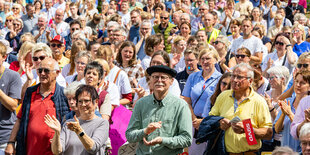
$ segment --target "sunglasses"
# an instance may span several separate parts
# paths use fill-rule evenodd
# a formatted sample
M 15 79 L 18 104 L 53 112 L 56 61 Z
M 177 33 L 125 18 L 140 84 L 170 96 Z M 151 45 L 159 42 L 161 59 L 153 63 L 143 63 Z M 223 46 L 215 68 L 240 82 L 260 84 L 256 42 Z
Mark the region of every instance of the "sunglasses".
M 21 24 L 13 24 L 13 26 L 19 26 Z
M 218 41 L 214 41 L 213 44 L 216 45 L 220 42 Z
M 208 9 L 199 9 L 199 11 L 203 11 Z
M 46 68 L 39 68 L 38 71 L 39 75 L 40 74 L 43 72 L 46 72 L 44 73 L 49 74 L 51 70 Z M 54 71 L 53 69 L 52 71 Z
M 45 59 L 46 56 L 41 56 L 37 57 L 32 57 L 33 61 L 38 61 L 40 58 L 41 61 Z
M 12 8 L 13 10 L 17 10 L 19 8 Z
M 62 44 L 50 44 L 52 45 L 50 46 L 55 48 L 57 45 L 57 49 L 58 48 L 62 47 Z
M 159 18 L 167 20 L 169 18 L 167 17 L 161 17 Z
M 283 46 L 285 44 L 282 42 L 276 41 L 275 44 L 278 45 Z
M 299 68 L 299 69 L 303 67 L 306 68 L 308 68 L 309 64 L 297 64 L 297 68 Z
M 301 30 L 294 30 L 293 33 L 297 33 Z
M 242 59 L 248 56 L 246 55 L 237 54 L 236 57 L 236 58 L 240 59 L 238 58 L 242 58 Z
M 78 28 L 72 28 L 71 30 L 73 31 L 78 30 L 80 29 Z

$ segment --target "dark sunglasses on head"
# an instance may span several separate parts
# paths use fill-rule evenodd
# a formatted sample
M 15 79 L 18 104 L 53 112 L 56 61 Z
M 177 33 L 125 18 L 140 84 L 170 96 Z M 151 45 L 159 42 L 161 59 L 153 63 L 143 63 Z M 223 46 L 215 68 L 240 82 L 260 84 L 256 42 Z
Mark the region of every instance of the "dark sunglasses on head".
M 40 58 L 41 61 L 45 59 L 45 56 L 41 56 L 37 57 L 32 57 L 33 61 L 38 61 Z
M 46 72 L 44 73 L 49 74 L 51 70 L 46 68 L 39 68 L 38 71 L 39 75 L 40 74 L 43 72 Z
M 242 59 L 246 57 L 248 55 L 244 55 L 238 54 L 237 53 L 236 58 L 242 58 Z
M 55 48 L 57 45 L 58 48 L 62 47 L 62 44 L 50 44 L 52 45 L 50 46 Z
M 285 44 L 282 42 L 276 41 L 275 44 L 278 45 L 283 46 Z
M 169 18 L 167 17 L 161 17 L 159 18 L 167 20 Z
M 303 67 L 306 68 L 308 68 L 309 64 L 297 64 L 297 68 L 299 68 L 299 69 Z

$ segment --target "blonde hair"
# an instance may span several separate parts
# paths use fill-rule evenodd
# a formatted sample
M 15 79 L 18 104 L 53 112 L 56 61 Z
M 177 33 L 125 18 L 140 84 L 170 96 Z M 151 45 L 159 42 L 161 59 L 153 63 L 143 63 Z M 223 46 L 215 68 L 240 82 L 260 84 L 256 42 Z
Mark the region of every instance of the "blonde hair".
M 304 26 L 298 23 L 296 24 L 294 24 L 294 26 L 292 28 L 293 31 L 296 27 L 297 28 L 301 31 L 303 32 L 302 39 L 304 42 L 306 39 L 306 34 L 304 30 Z M 291 33 L 291 38 L 293 38 L 293 33 Z
M 95 61 L 99 63 L 101 65 L 102 65 L 103 68 L 105 73 L 104 74 L 104 75 L 108 75 L 110 71 L 110 68 L 107 61 L 103 59 L 99 58 L 98 58 L 93 61 Z
M 35 45 L 32 49 L 32 56 L 36 53 L 42 51 L 49 57 L 52 57 L 52 52 L 49 46 L 48 46 L 44 43 L 39 43 L 35 44 Z
M 218 40 L 224 44 L 225 45 L 225 49 L 229 49 L 228 48 L 230 45 L 231 44 L 227 37 L 222 35 L 219 35 L 216 40 Z
M 110 61 L 113 57 L 113 52 L 110 46 L 106 45 L 101 45 L 99 48 L 97 54 L 96 52 L 96 57 L 99 58 L 105 59 L 106 61 Z
M 205 48 L 200 51 L 198 57 L 199 61 L 203 55 L 207 54 L 211 54 L 214 59 L 216 59 L 217 62 L 219 60 L 219 56 L 217 51 L 215 49 L 208 47 L 210 48 Z
M 19 51 L 18 58 L 17 58 L 19 62 L 29 53 L 32 52 L 33 47 L 36 45 L 36 44 L 32 42 L 27 41 L 23 43 Z
M 3 44 L 5 43 L 0 42 L 0 53 L 3 58 L 5 56 L 7 52 L 7 47 Z

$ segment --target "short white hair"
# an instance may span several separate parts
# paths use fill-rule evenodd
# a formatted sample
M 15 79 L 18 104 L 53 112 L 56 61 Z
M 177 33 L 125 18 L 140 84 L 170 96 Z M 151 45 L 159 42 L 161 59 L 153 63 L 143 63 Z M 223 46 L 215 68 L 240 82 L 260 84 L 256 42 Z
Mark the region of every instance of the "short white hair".
M 84 33 L 82 31 L 78 30 L 76 31 L 74 31 L 72 35 L 72 38 L 74 36 L 78 36 L 79 39 L 86 41 L 86 37 Z
M 308 136 L 306 135 L 310 134 L 310 123 L 308 123 L 310 122 L 306 123 L 301 127 L 300 132 L 299 138 L 303 137 L 304 136 Z
M 289 69 L 287 67 L 283 66 L 276 66 L 269 68 L 267 71 L 268 74 L 271 75 L 269 74 L 274 74 L 276 76 L 282 78 L 283 76 L 285 84 L 286 85 L 287 84 L 290 77 Z
M 47 14 L 44 12 L 40 13 L 38 16 L 38 21 L 40 17 L 41 18 L 46 22 L 47 22 Z
M 245 63 L 241 63 L 233 67 L 233 71 L 234 71 L 238 68 L 240 68 L 242 70 L 247 69 L 247 76 L 252 79 L 254 79 L 254 73 L 253 69 L 249 64 Z
M 190 15 L 187 13 L 182 13 L 180 17 L 185 16 L 189 21 L 190 19 Z
M 120 27 L 119 23 L 118 23 L 114 21 L 109 21 L 111 22 L 108 22 L 107 26 L 108 28 L 111 27 L 115 26 L 116 28 Z
M 69 95 L 75 95 L 76 90 L 78 89 L 81 84 L 80 82 L 75 81 L 70 84 L 65 88 L 64 89 L 64 93 L 66 96 Z
M 36 43 L 34 47 L 32 49 L 32 57 L 36 52 L 43 51 L 48 57 L 52 57 L 52 52 L 49 46 L 48 46 L 44 43 Z
M 149 28 L 152 28 L 152 24 L 151 21 L 147 20 L 143 20 L 141 23 L 140 27 L 147 25 Z

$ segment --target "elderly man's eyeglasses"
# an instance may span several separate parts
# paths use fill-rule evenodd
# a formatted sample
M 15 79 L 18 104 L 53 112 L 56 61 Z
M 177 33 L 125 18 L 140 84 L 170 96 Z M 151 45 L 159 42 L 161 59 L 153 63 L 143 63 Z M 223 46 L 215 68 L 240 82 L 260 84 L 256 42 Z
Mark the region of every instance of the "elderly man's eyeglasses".
M 39 74 L 43 73 L 43 72 L 47 74 L 48 74 L 52 71 L 56 71 L 55 70 L 51 70 L 47 68 L 39 68 L 38 71 Z
M 214 41 L 213 44 L 216 45 L 221 42 L 219 41 Z
M 238 80 L 247 79 L 251 78 L 249 77 L 237 75 L 232 75 L 231 78 L 234 79 L 236 78 Z
M 169 17 L 161 17 L 159 18 L 167 20 Z
M 203 11 L 208 9 L 202 8 L 200 8 L 199 11 Z
M 157 80 L 162 79 L 160 80 L 165 81 L 170 78 L 169 77 L 169 76 L 150 76 L 157 81 Z
M 310 146 L 310 141 L 301 141 L 301 143 L 300 143 L 302 147 L 305 147 Z
M 248 56 L 246 55 L 237 54 L 236 57 L 236 58 L 240 59 L 238 58 L 242 58 L 242 59 Z
M 309 64 L 297 64 L 297 68 L 299 68 L 299 69 L 303 67 L 306 68 L 308 68 Z
M 46 56 L 41 56 L 37 57 L 32 57 L 33 61 L 38 61 L 40 58 L 41 61 L 45 59 Z
M 281 77 L 274 76 L 270 76 L 272 77 L 269 77 L 269 80 L 277 79 Z
M 88 105 L 91 103 L 91 100 L 78 100 L 78 104 L 80 105 L 84 105 L 83 104 L 87 106 Z

